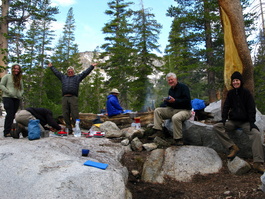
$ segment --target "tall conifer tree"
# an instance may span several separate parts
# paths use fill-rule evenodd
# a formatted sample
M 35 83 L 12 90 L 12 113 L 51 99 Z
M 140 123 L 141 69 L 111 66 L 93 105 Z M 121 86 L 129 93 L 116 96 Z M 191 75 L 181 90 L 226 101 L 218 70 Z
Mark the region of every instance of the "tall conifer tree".
M 108 3 L 109 9 L 104 12 L 111 17 L 110 22 L 106 23 L 102 30 L 104 34 L 106 34 L 105 40 L 107 43 L 103 44 L 102 47 L 104 49 L 104 53 L 102 53 L 102 57 L 109 57 L 109 58 L 104 65 L 104 68 L 108 75 L 109 79 L 107 83 L 109 88 L 117 88 L 120 92 L 120 98 L 121 104 L 124 108 L 128 108 L 129 102 L 129 95 L 132 79 L 134 76 L 134 63 L 132 62 L 134 53 L 133 44 L 131 38 L 133 31 L 132 24 L 128 22 L 133 12 L 129 9 L 129 5 L 133 3 L 123 0 L 112 0 Z
M 133 28 L 135 36 L 133 37 L 134 47 L 136 50 L 134 62 L 135 66 L 134 80 L 132 84 L 131 93 L 132 103 L 132 107 L 138 110 L 140 109 L 145 110 L 146 106 L 151 104 L 151 98 L 153 98 L 152 91 L 152 84 L 151 84 L 148 76 L 156 72 L 156 68 L 155 63 L 162 59 L 156 55 L 154 51 L 160 53 L 158 42 L 158 36 L 163 25 L 160 24 L 154 19 L 155 15 L 150 12 L 150 9 L 145 9 L 142 2 L 142 8 L 138 11 L 134 12 L 134 16 L 133 20 L 134 28 Z
M 45 78 L 44 80 L 45 66 L 45 61 L 49 56 L 52 50 L 51 46 L 53 38 L 53 32 L 55 32 L 51 30 L 51 23 L 55 20 L 53 15 L 58 14 L 58 8 L 49 6 L 51 4 L 50 0 L 44 0 L 38 2 L 37 6 L 36 13 L 32 18 L 31 24 L 29 30 L 27 31 L 23 40 L 23 45 L 24 53 L 20 56 L 23 63 L 23 68 L 26 75 L 24 76 L 25 96 L 25 106 L 29 106 L 40 107 L 47 106 L 47 98 L 45 94 L 45 90 L 43 89 Z

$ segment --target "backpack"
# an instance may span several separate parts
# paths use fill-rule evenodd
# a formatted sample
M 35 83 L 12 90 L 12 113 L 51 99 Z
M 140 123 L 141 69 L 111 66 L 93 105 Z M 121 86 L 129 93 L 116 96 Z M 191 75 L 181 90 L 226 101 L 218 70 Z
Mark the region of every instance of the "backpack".
M 28 127 L 28 139 L 31 140 L 40 139 L 41 130 L 39 125 L 40 121 L 39 119 L 34 119 L 36 120 L 29 120 Z
M 191 100 L 192 108 L 195 110 L 193 111 L 197 110 L 200 110 L 205 108 L 206 106 L 204 100 L 199 99 L 195 98 L 196 99 Z

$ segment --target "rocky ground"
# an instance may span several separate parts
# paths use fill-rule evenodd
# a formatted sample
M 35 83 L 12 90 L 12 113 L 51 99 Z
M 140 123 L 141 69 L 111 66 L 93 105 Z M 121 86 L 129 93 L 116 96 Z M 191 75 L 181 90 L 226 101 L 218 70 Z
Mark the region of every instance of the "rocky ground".
M 223 161 L 223 167 L 220 172 L 213 174 L 203 176 L 198 174 L 191 182 L 178 182 L 168 178 L 167 184 L 158 184 L 146 183 L 141 180 L 141 174 L 142 168 L 146 158 L 150 152 L 145 151 L 139 152 L 132 151 L 124 154 L 122 160 L 122 164 L 128 168 L 129 172 L 128 187 L 132 193 L 133 198 L 140 199 L 184 199 L 192 198 L 224 199 L 234 199 L 238 198 L 253 199 L 265 198 L 265 194 L 260 188 L 262 184 L 260 178 L 262 174 L 257 173 L 252 170 L 246 174 L 240 176 L 231 174 L 227 167 L 227 161 L 224 154 L 219 154 Z M 140 171 L 138 175 L 133 175 L 132 170 Z M 142 138 L 141 142 L 149 142 Z M 250 162 L 252 160 L 247 160 Z
M 258 199 L 265 198 L 265 193 L 260 188 L 262 183 L 260 178 L 262 174 L 257 173 L 252 170 L 245 174 L 240 176 L 231 174 L 227 167 L 227 161 L 224 154 L 219 154 L 223 162 L 223 167 L 217 174 L 203 175 L 205 176 L 199 175 L 195 176 L 191 182 L 178 182 L 171 179 L 168 179 L 167 183 L 163 184 L 158 184 L 146 183 L 141 180 L 141 174 L 144 162 L 150 152 L 144 151 L 139 152 L 135 151 L 130 151 L 124 154 L 121 161 L 123 165 L 127 167 L 129 172 L 129 177 L 127 185 L 132 194 L 134 199 L 191 199 L 195 198 L 222 199 L 236 199 L 240 198 L 245 199 Z M 144 138 L 140 139 L 144 143 L 151 141 Z M 0 123 L 0 130 L 3 130 L 3 122 Z M 133 174 L 133 170 L 139 171 L 139 174 Z M 116 143 L 121 140 L 112 140 Z M 4 119 L 0 118 L 0 122 Z M 252 162 L 252 160 L 248 160 L 246 161 Z

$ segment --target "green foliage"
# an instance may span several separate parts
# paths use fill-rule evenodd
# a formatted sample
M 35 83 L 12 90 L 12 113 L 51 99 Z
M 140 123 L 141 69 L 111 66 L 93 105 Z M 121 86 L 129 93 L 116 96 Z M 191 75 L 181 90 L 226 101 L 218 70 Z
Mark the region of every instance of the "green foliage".
M 264 102 L 265 94 L 265 85 L 264 81 L 265 77 L 265 68 L 264 64 L 265 60 L 265 48 L 264 37 L 264 33 L 261 32 L 260 37 L 261 42 L 259 47 L 257 55 L 255 59 L 254 68 L 254 74 L 255 92 L 255 100 L 258 110 L 263 114 L 265 114 L 265 106 Z
M 133 20 L 134 28 L 133 26 L 134 34 L 133 40 L 135 51 L 136 51 L 134 59 L 134 78 L 131 83 L 130 92 L 131 105 L 132 109 L 137 110 L 146 111 L 146 106 L 150 105 L 150 97 L 152 85 L 149 79 L 149 75 L 153 74 L 157 69 L 154 63 L 154 61 L 158 62 L 162 59 L 152 52 L 156 51 L 159 52 L 159 46 L 157 41 L 162 25 L 158 23 L 154 18 L 154 14 L 150 13 L 149 9 L 142 8 L 141 10 L 134 12 L 134 16 Z
M 223 88 L 223 84 L 224 46 L 222 28 L 220 21 L 218 2 L 214 0 L 201 1 L 193 0 L 190 1 L 176 0 L 177 4 L 176 6 L 171 6 L 168 10 L 167 15 L 173 18 L 171 29 L 169 36 L 169 43 L 166 48 L 166 56 L 164 57 L 165 63 L 163 70 L 164 73 L 173 72 L 177 74 L 179 80 L 188 85 L 191 91 L 191 98 L 200 98 L 208 101 L 215 101 L 217 96 L 216 95 Z M 246 19 L 246 24 L 250 25 L 249 21 L 254 21 L 249 14 Z
M 100 113 L 100 110 L 104 108 L 105 107 L 106 95 L 107 93 L 103 86 L 102 82 L 104 79 L 100 70 L 101 69 L 95 69 L 93 73 L 88 76 L 90 77 L 83 80 L 81 85 L 80 86 L 80 90 L 79 95 L 80 93 L 79 101 L 83 103 L 79 103 L 79 108 L 80 112 L 91 113 Z
M 190 89 L 192 98 L 200 98 L 207 101 L 210 91 L 219 91 L 223 86 L 223 67 L 224 63 L 223 36 L 217 1 L 213 0 L 201 1 L 194 0 L 188 1 L 176 0 L 176 6 L 171 6 L 166 14 L 173 19 L 168 39 L 169 43 L 165 50 L 166 55 L 162 59 L 153 52 L 159 52 L 157 40 L 162 26 L 155 20 L 155 16 L 142 5 L 142 9 L 135 11 L 130 10 L 131 2 L 124 0 L 109 0 L 108 4 L 109 8 L 104 12 L 111 18 L 102 29 L 105 35 L 105 42 L 101 47 L 105 52 L 101 53 L 101 58 L 108 57 L 105 63 L 100 64 L 107 77 L 102 77 L 102 70 L 97 68 L 86 78 L 80 83 L 79 98 L 79 112 L 98 113 L 105 105 L 106 97 L 111 89 L 116 88 L 121 92 L 119 99 L 123 108 L 138 111 L 145 111 L 147 106 L 153 108 L 160 105 L 162 98 L 167 96 L 168 86 L 164 76 L 169 72 L 177 73 L 178 81 L 187 84 Z M 81 65 L 74 33 L 75 27 L 73 8 L 69 9 L 61 37 L 53 49 L 51 45 L 54 36 L 50 26 L 55 14 L 58 14 L 58 9 L 51 6 L 51 0 L 21 0 L 19 1 L 10 1 L 11 8 L 9 14 L 11 18 L 23 18 L 27 12 L 30 16 L 28 22 L 30 28 L 26 31 L 26 23 L 24 19 L 9 24 L 10 33 L 5 37 L 9 39 L 9 56 L 9 61 L 23 63 L 25 92 L 25 106 L 44 107 L 51 109 L 56 116 L 61 115 L 61 83 L 50 70 L 45 68 L 46 60 L 50 60 L 59 71 L 66 72 L 67 67 L 74 66 L 77 74 L 89 65 Z M 263 112 L 262 100 L 264 96 L 263 71 L 262 63 L 264 63 L 262 55 L 263 49 L 260 49 L 258 60 L 255 66 L 256 99 Z M 246 16 L 246 25 L 247 35 L 250 35 L 253 28 L 253 15 L 249 12 Z M 97 63 L 99 53 L 95 51 L 93 61 Z M 247 6 L 248 1 L 244 0 L 241 5 Z M 7 53 L 6 49 L 0 51 Z
M 109 56 L 109 59 L 103 64 L 103 68 L 104 68 L 109 77 L 108 81 L 106 82 L 108 89 L 117 88 L 120 92 L 120 101 L 123 108 L 128 109 L 129 104 L 128 101 L 128 95 L 131 82 L 134 75 L 133 60 L 133 54 L 136 52 L 133 48 L 133 44 L 131 40 L 131 35 L 133 32 L 132 25 L 128 21 L 131 16 L 132 12 L 127 7 L 132 3 L 123 0 L 113 1 L 108 2 L 109 8 L 105 13 L 113 19 L 103 27 L 103 33 L 107 35 L 104 39 L 108 42 L 102 45 L 102 47 L 105 51 L 102 55 L 103 58 Z
M 29 29 L 26 31 L 22 30 L 25 28 L 24 24 L 18 23 L 13 24 L 10 28 L 10 41 L 13 41 L 9 46 L 10 55 L 14 55 L 15 56 L 10 56 L 10 60 L 14 62 L 18 62 L 22 63 L 23 73 L 23 79 L 25 90 L 24 99 L 24 107 L 44 107 L 49 108 L 48 98 L 43 88 L 45 80 L 44 78 L 45 68 L 45 59 L 47 59 L 51 50 L 51 46 L 53 38 L 53 31 L 51 31 L 51 22 L 55 20 L 53 15 L 58 14 L 58 9 L 55 7 L 51 7 L 49 0 L 43 1 L 18 1 L 13 5 L 12 3 L 13 8 L 29 9 L 31 19 L 29 23 Z M 10 14 L 15 16 L 18 13 L 12 11 L 12 8 Z M 25 6 L 24 2 L 28 2 L 28 6 Z

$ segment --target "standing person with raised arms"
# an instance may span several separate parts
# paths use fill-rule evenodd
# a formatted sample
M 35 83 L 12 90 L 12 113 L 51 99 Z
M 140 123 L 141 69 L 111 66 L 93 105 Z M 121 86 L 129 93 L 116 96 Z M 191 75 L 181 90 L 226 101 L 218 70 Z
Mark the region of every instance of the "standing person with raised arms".
M 98 63 L 94 63 L 84 71 L 76 76 L 75 73 L 74 67 L 71 66 L 67 68 L 67 73 L 66 75 L 58 71 L 52 64 L 53 63 L 49 63 L 48 66 L 59 80 L 61 81 L 62 85 L 62 106 L 63 116 L 66 124 L 66 128 L 70 129 L 69 130 L 69 134 L 72 134 L 73 130 L 72 129 L 72 124 L 75 124 L 76 119 L 79 119 L 78 100 L 79 84 L 86 76 L 90 74 L 90 73 L 94 68 L 97 64 Z

